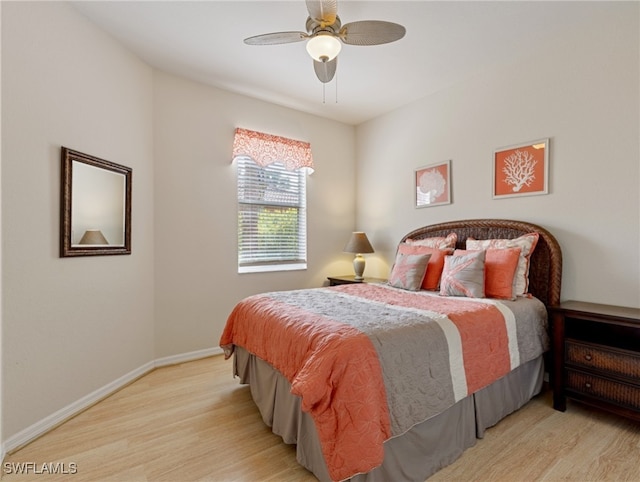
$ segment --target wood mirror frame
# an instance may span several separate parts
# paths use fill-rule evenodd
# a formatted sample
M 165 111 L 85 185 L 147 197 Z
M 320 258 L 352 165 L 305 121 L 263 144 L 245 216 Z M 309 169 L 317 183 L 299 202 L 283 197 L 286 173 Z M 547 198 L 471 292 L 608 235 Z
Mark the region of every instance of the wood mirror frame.
M 127 167 L 67 148 L 62 146 L 61 155 L 61 205 L 60 228 L 60 257 L 131 254 L 131 219 L 132 169 Z M 101 239 L 101 244 L 88 240 L 90 232 L 95 234 Z M 97 184 L 89 186 L 90 181 Z

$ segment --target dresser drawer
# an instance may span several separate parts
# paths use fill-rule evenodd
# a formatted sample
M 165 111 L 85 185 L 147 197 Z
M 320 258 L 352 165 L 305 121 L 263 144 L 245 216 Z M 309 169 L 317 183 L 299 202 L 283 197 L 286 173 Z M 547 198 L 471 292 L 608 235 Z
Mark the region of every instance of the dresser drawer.
M 588 343 L 567 339 L 565 347 L 565 361 L 567 365 L 578 367 L 627 378 L 635 379 L 635 381 L 640 387 L 640 353 L 605 347 Z
M 636 410 L 640 410 L 640 386 L 631 385 L 614 381 L 591 374 L 573 370 L 567 368 L 566 377 L 566 387 L 567 391 L 571 391 L 593 397 Z

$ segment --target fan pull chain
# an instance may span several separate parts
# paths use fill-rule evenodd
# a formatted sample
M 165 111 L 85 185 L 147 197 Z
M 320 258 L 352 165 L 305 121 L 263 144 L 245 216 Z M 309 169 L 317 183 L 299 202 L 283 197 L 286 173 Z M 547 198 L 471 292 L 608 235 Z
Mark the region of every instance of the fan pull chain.
M 326 105 L 326 83 L 322 83 L 322 103 Z M 337 105 L 338 101 L 338 78 L 336 73 L 335 80 L 335 102 Z

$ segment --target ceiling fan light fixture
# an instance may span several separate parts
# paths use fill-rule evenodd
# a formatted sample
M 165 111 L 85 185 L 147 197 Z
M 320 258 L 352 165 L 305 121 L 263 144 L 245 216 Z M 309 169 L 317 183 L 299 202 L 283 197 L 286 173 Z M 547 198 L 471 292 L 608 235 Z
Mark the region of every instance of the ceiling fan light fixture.
M 307 42 L 306 47 L 308 53 L 314 60 L 322 62 L 328 62 L 334 59 L 339 53 L 341 49 L 341 43 L 336 37 L 329 33 L 318 33 Z
M 351 22 L 343 25 L 337 13 L 337 0 L 306 0 L 306 6 L 309 14 L 305 26 L 306 32 L 298 31 L 273 32 L 254 36 L 244 39 L 245 44 L 252 45 L 275 45 L 306 41 L 306 48 L 313 61 L 313 65 L 316 76 L 323 83 L 329 82 L 335 77 L 337 62 L 337 57 L 341 50 L 342 44 L 367 46 L 384 44 L 397 41 L 405 36 L 406 30 L 404 26 L 392 22 L 376 20 L 368 20 Z

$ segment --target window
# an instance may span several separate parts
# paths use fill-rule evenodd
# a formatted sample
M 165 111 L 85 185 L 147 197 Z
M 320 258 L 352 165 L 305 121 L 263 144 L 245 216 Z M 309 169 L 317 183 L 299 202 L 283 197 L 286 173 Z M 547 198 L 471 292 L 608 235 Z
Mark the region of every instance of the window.
M 304 169 L 287 170 L 283 164 L 278 162 L 261 166 L 246 156 L 239 156 L 235 159 L 237 164 L 238 220 L 238 273 L 250 272 L 306 269 L 306 175 Z
M 238 222 L 238 273 L 306 269 L 306 174 L 313 171 L 313 161 L 310 143 L 265 133 L 240 128 L 236 128 L 233 145 L 233 157 L 237 162 Z

